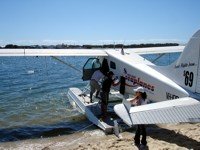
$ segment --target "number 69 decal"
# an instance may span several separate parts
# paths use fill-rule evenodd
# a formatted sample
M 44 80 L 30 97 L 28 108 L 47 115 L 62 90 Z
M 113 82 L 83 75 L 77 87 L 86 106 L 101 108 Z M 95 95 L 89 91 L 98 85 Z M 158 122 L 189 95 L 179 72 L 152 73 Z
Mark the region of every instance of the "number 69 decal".
M 191 87 L 192 87 L 193 83 L 194 76 L 193 72 L 186 71 L 185 70 L 183 75 L 185 78 L 185 85 Z

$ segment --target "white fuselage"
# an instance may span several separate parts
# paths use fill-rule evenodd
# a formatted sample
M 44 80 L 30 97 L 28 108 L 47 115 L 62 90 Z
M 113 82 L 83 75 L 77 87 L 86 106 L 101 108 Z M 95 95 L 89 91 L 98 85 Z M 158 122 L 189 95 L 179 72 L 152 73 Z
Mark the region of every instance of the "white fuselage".
M 147 98 L 152 101 L 156 102 L 185 97 L 189 96 L 188 92 L 174 82 L 170 79 L 152 68 L 153 64 L 147 60 L 146 60 L 142 57 L 134 53 L 128 54 L 125 53 L 123 56 L 120 51 L 114 50 L 108 50 L 107 52 L 108 56 L 104 58 L 108 59 L 108 64 L 110 68 L 110 70 L 114 72 L 115 76 L 119 78 L 123 75 L 126 79 L 126 83 L 129 85 L 133 85 L 140 86 L 144 87 L 147 94 Z M 133 94 L 133 89 L 137 87 L 132 87 L 126 86 L 125 91 L 126 93 L 130 93 Z M 112 64 L 115 63 L 116 68 L 113 68 L 111 64 Z

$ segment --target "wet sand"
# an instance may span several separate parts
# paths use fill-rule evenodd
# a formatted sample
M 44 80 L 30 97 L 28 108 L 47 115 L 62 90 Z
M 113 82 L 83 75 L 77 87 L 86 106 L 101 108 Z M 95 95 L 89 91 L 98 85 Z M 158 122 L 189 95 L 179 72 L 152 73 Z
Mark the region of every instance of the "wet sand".
M 36 150 L 78 150 L 102 150 L 106 149 L 113 150 L 134 150 L 140 149 L 133 145 L 133 137 L 135 133 L 135 129 L 133 128 L 121 133 L 121 138 L 118 138 L 114 135 L 105 135 L 102 131 L 98 129 L 80 132 L 69 135 L 55 137 L 51 138 L 31 139 L 22 141 L 2 143 L 0 145 L 0 150 L 6 149 L 27 150 L 33 149 Z M 148 146 L 143 149 L 169 150 L 185 150 L 189 149 L 198 150 L 200 149 L 200 123 L 194 124 L 190 124 L 186 124 L 166 125 L 149 125 L 147 128 L 147 134 L 148 134 L 147 138 Z

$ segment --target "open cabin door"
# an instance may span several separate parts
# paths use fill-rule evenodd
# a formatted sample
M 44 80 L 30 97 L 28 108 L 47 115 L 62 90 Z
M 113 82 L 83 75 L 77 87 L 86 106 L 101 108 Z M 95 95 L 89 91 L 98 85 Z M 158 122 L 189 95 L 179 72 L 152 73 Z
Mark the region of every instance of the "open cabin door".
M 101 68 L 101 64 L 98 58 L 89 58 L 85 64 L 83 68 L 83 78 L 82 76 L 83 81 L 85 81 L 90 80 L 92 76 L 95 71 Z

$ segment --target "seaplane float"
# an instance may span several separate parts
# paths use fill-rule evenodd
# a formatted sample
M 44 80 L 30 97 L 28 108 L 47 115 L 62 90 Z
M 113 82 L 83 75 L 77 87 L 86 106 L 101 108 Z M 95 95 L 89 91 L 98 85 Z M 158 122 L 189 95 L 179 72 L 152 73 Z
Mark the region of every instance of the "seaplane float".
M 104 73 L 111 71 L 115 74 L 115 78 L 121 81 L 118 87 L 112 87 L 110 94 L 110 105 L 109 109 L 115 113 L 123 122 L 129 126 L 133 126 L 137 124 L 157 124 L 172 123 L 191 122 L 193 123 L 200 122 L 200 29 L 190 39 L 186 46 L 158 47 L 127 49 L 55 49 L 0 49 L 0 56 L 50 56 L 54 57 L 63 56 L 91 56 L 89 58 L 83 67 L 83 75 L 82 79 L 85 81 L 90 80 L 93 72 L 103 67 Z M 90 94 L 90 88 L 88 86 L 82 90 L 78 88 L 74 87 L 69 88 L 68 92 L 68 96 L 72 104 L 76 104 L 81 112 L 84 113 L 91 122 L 99 127 L 106 132 L 112 132 L 114 128 L 115 120 L 113 116 L 109 115 L 107 119 L 103 121 L 99 118 L 101 111 L 98 98 L 90 104 L 89 92 Z M 180 57 L 173 63 L 167 66 L 157 66 L 153 63 L 143 58 L 140 54 L 160 54 L 173 53 L 176 52 L 181 52 Z M 151 103 L 144 105 L 132 107 L 129 101 L 133 95 L 133 89 L 139 86 L 144 87 L 148 99 Z M 126 86 L 125 83 L 132 85 L 136 85 L 136 87 Z

